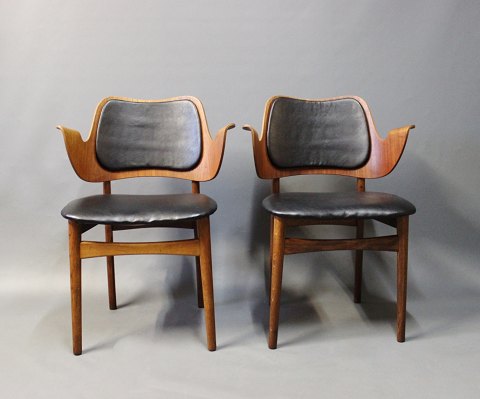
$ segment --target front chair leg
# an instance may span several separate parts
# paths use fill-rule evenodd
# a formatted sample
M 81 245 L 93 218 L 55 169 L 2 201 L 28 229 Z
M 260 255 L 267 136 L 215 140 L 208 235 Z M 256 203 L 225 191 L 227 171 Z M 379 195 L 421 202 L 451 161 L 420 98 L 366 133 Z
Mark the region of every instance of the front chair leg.
M 268 268 L 269 266 L 268 275 L 268 289 L 269 307 L 271 304 L 271 298 L 272 276 L 272 269 L 273 249 L 273 245 L 274 217 L 272 214 L 270 217 L 270 230 L 269 249 L 269 253 Z
M 276 349 L 277 347 L 279 317 L 280 301 L 282 280 L 285 238 L 285 226 L 283 221 L 277 217 L 273 217 L 273 227 L 271 257 L 271 276 L 270 299 L 269 337 L 268 340 L 268 345 L 270 349 Z
M 212 274 L 211 253 L 210 226 L 208 217 L 197 220 L 197 229 L 200 245 L 200 261 L 201 277 L 205 314 L 205 318 L 208 350 L 215 352 L 216 348 L 215 318 L 214 309 L 213 278 Z
M 82 352 L 82 316 L 81 293 L 81 270 L 80 247 L 80 239 L 81 235 L 80 231 L 80 227 L 76 222 L 69 221 L 69 243 L 70 265 L 71 302 L 72 324 L 73 354 L 80 355 Z
M 398 246 L 397 261 L 397 342 L 405 342 L 406 309 L 407 293 L 407 275 L 408 253 L 408 228 L 409 220 L 408 216 L 397 218 L 397 233 L 399 242 Z

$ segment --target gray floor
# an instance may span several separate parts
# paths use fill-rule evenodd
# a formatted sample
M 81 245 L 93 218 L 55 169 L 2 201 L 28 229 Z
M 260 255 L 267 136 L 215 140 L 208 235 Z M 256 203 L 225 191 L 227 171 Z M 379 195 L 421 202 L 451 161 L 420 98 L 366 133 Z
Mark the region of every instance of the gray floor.
M 117 273 L 119 310 L 108 311 L 103 263 L 99 260 L 84 262 L 84 354 L 78 357 L 71 355 L 68 270 L 51 282 L 48 275 L 33 278 L 4 275 L 0 284 L 0 313 L 2 317 L 0 371 L 0 398 L 54 398 L 58 397 L 133 398 L 315 398 L 320 397 L 343 398 L 477 398 L 480 394 L 478 371 L 480 364 L 478 298 L 465 296 L 456 299 L 449 297 L 432 300 L 413 294 L 408 306 L 407 342 L 399 345 L 395 340 L 394 302 L 391 295 L 378 295 L 374 284 L 366 283 L 366 294 L 362 305 L 353 305 L 346 269 L 341 273 L 328 266 L 314 284 L 305 280 L 305 273 L 286 272 L 282 302 L 279 348 L 272 352 L 266 345 L 266 306 L 261 272 L 246 274 L 233 283 L 224 281 L 219 265 L 215 281 L 218 350 L 213 353 L 206 351 L 202 310 L 196 309 L 192 260 L 178 258 L 178 268 L 161 266 L 162 257 L 131 257 L 118 260 Z M 297 265 L 293 257 L 285 264 L 290 270 Z

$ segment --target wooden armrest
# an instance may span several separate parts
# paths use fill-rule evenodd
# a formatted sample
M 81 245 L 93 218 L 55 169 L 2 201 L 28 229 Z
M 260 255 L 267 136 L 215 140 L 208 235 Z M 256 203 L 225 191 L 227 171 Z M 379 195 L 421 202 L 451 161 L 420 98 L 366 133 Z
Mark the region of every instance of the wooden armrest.
M 389 141 L 398 141 L 402 143 L 404 145 L 407 139 L 410 130 L 415 128 L 415 125 L 405 125 L 405 126 L 393 129 L 389 131 L 386 140 Z
M 381 144 L 383 156 L 386 161 L 384 165 L 384 170 L 379 173 L 384 176 L 390 173 L 395 167 L 398 163 L 403 153 L 408 137 L 409 131 L 415 128 L 415 125 L 407 125 L 402 127 L 401 127 L 390 130 L 386 138 L 381 140 Z
M 218 131 L 214 139 L 208 149 L 209 154 L 209 158 L 211 161 L 212 166 L 210 169 L 210 177 L 205 180 L 210 180 L 216 177 L 222 164 L 226 140 L 227 132 L 235 127 L 235 123 L 229 123 Z
M 77 175 L 82 179 L 88 181 L 88 179 L 83 172 L 84 168 L 83 166 L 84 160 L 88 159 L 88 150 L 89 144 L 87 141 L 83 141 L 81 134 L 76 130 L 66 127 L 60 125 L 55 128 L 61 131 L 63 136 L 68 156 L 72 166 Z
M 269 178 L 264 171 L 267 170 L 267 171 L 271 169 L 271 165 L 266 151 L 266 147 L 260 138 L 255 128 L 250 125 L 244 125 L 243 129 L 251 132 L 254 157 L 254 161 L 257 175 L 261 178 Z

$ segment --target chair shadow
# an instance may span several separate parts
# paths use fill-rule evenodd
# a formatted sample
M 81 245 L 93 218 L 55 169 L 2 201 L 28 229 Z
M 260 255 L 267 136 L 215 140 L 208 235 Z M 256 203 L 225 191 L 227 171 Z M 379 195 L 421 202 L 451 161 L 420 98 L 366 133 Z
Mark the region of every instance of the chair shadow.
M 313 305 L 308 296 L 296 293 L 288 289 L 284 288 L 282 289 L 279 320 L 279 331 L 282 326 L 295 325 L 319 325 L 321 322 L 321 318 L 317 310 Z M 254 323 L 264 334 L 266 340 L 268 339 L 269 329 L 269 315 L 270 309 L 268 297 L 264 295 L 263 298 L 260 298 L 253 302 L 251 308 L 251 315 Z M 309 332 L 307 335 L 303 333 L 287 340 L 278 340 L 278 347 L 286 346 L 298 342 L 302 341 L 308 336 L 313 335 L 317 335 L 318 331 L 314 332 Z
M 390 300 L 383 297 L 371 294 L 368 291 L 364 290 L 363 295 L 362 302 L 356 305 L 362 319 L 372 324 L 383 324 L 388 323 L 390 326 L 393 332 L 396 332 L 396 302 Z M 418 338 L 423 334 L 418 333 L 419 327 L 418 322 L 407 309 L 406 316 L 406 339 L 410 340 Z M 408 332 L 412 330 L 418 332 L 411 334 Z
M 341 289 L 350 297 L 353 304 L 364 321 L 373 324 L 383 324 L 388 323 L 392 330 L 396 333 L 396 300 L 389 299 L 386 295 L 378 294 L 378 289 L 373 293 L 368 287 L 368 282 L 364 277 L 362 285 L 361 302 L 356 304 L 353 301 L 354 258 L 352 264 L 351 273 L 347 273 L 336 267 L 329 265 L 327 270 L 336 281 Z M 407 305 L 406 319 L 407 321 L 407 339 L 418 338 L 421 334 L 417 333 L 413 334 L 409 334 L 409 330 L 419 331 L 419 325 L 411 313 L 408 312 L 408 303 Z M 389 280 L 393 287 L 396 281 L 394 272 L 384 272 L 389 275 L 384 278 Z M 382 268 L 376 268 L 375 272 L 378 273 L 378 269 Z
M 180 269 L 174 267 L 168 272 L 165 284 L 169 292 L 170 302 L 168 310 L 159 312 L 155 326 L 156 333 L 160 334 L 162 330 L 173 329 L 187 327 L 192 328 L 200 325 L 203 314 L 203 310 L 198 308 L 196 294 L 196 285 L 194 273 L 194 266 L 191 259 L 184 257 Z
M 117 309 L 115 310 L 120 310 L 131 306 L 136 305 L 147 302 L 147 300 L 152 298 L 152 294 L 146 291 L 144 292 L 138 293 L 134 296 L 131 297 L 124 302 L 117 304 Z

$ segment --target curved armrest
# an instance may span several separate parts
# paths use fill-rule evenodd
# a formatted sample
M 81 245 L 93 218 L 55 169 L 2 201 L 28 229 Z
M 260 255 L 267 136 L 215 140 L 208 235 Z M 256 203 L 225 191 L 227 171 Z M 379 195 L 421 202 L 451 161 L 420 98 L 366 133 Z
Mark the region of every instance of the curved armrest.
M 261 178 L 270 178 L 269 171 L 271 175 L 272 167 L 267 152 L 265 137 L 260 138 L 258 133 L 255 128 L 250 125 L 244 125 L 243 129 L 251 132 L 252 138 L 252 142 L 254 157 L 254 161 L 257 175 Z
M 68 153 L 72 145 L 76 145 L 80 142 L 84 143 L 82 138 L 80 132 L 74 129 L 69 128 L 61 125 L 57 125 L 56 129 L 60 130 L 64 138 L 67 147 L 67 151 Z
M 214 140 L 213 140 L 215 148 L 219 146 L 222 146 L 222 152 L 226 141 L 226 134 L 229 130 L 234 129 L 236 125 L 233 123 L 229 123 L 229 124 L 220 129 L 219 130 L 216 135 Z
M 415 128 L 415 125 L 407 125 L 402 127 L 390 130 L 386 138 L 381 141 L 382 151 L 384 155 L 384 169 L 381 174 L 383 176 L 389 174 L 395 167 L 398 163 L 403 153 L 408 137 L 409 131 Z
M 257 131 L 250 125 L 247 124 L 242 127 L 243 130 L 250 131 L 252 135 L 252 142 L 255 143 L 259 143 L 259 137 Z
M 253 149 L 255 161 L 255 164 L 261 160 L 262 156 L 262 150 L 261 141 L 257 131 L 250 125 L 244 125 L 242 130 L 251 131 Z
M 83 172 L 83 160 L 87 160 L 88 146 L 88 142 L 83 141 L 81 134 L 76 130 L 62 126 L 55 127 L 62 132 L 68 156 L 72 166 L 74 170 L 79 177 L 84 180 L 88 180 Z
M 405 126 L 393 129 L 389 131 L 386 140 L 389 141 L 400 141 L 403 143 L 405 143 L 407 139 L 410 130 L 415 128 L 415 125 L 405 125 Z
M 224 150 L 226 141 L 226 137 L 228 130 L 235 128 L 235 123 L 229 123 L 229 124 L 220 129 L 217 133 L 214 140 L 212 140 L 211 145 L 208 150 L 211 161 L 212 166 L 210 169 L 211 174 L 207 180 L 210 180 L 216 177 L 218 173 L 223 160 Z

